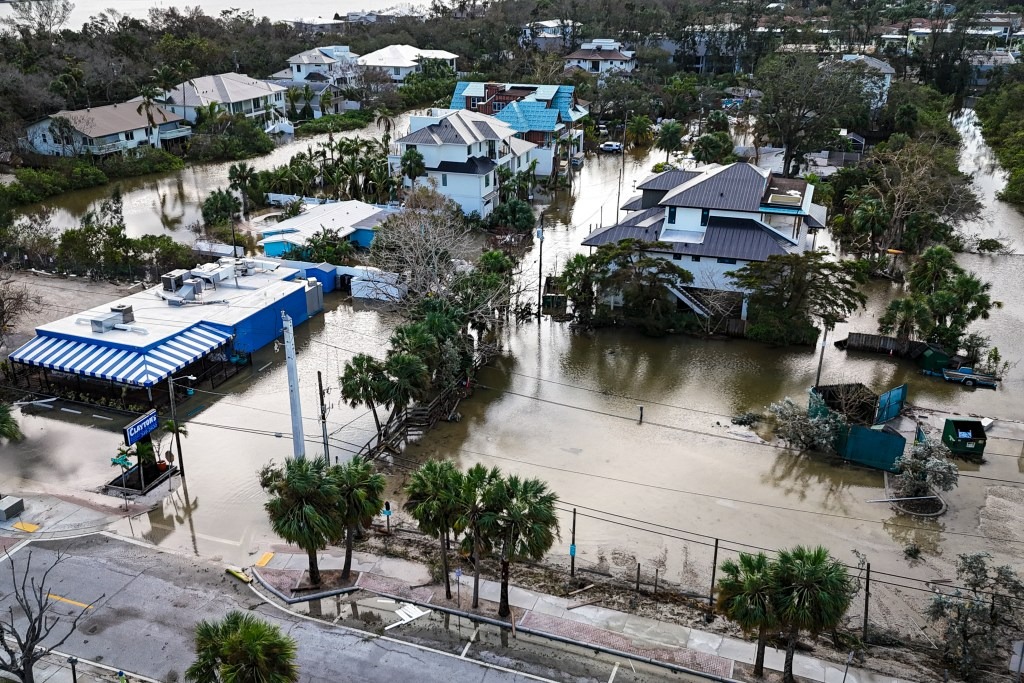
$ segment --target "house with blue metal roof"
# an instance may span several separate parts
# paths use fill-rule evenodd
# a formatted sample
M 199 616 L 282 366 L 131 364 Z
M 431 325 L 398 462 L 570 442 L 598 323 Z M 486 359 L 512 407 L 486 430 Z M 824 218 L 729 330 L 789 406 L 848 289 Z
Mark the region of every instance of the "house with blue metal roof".
M 10 354 L 10 378 L 16 386 L 56 396 L 65 396 L 70 392 L 82 400 L 120 401 L 120 407 L 151 407 L 166 402 L 168 377 L 179 374 L 196 377 L 182 383 L 214 387 L 248 363 L 252 353 L 274 341 L 281 334 L 283 311 L 298 325 L 323 309 L 322 285 L 314 279 L 299 279 L 300 271 L 271 262 L 248 259 L 226 258 L 188 270 L 178 270 L 162 275 L 160 284 L 107 304 L 36 327 L 36 337 Z
M 614 225 L 592 232 L 581 244 L 596 247 L 632 238 L 644 244 L 645 253 L 672 261 L 694 275 L 693 292 L 673 292 L 678 299 L 700 315 L 708 314 L 700 304 L 699 289 L 743 293 L 728 274 L 751 262 L 763 262 L 771 257 L 803 252 L 813 247 L 813 233 L 823 227 L 825 208 L 813 203 L 814 186 L 801 179 L 785 178 L 752 164 L 740 162 L 726 165 L 713 164 L 693 169 L 672 169 L 650 176 L 636 187 L 642 192 L 622 205 L 627 215 Z M 745 319 L 746 305 L 744 296 L 740 318 Z
M 590 113 L 578 100 L 574 86 L 503 83 L 458 82 L 451 101 L 451 109 L 464 109 L 494 116 L 515 130 L 517 137 L 537 145 L 532 157 L 537 160 L 536 175 L 549 176 L 563 167 L 572 156 L 583 150 L 583 131 L 580 121 Z

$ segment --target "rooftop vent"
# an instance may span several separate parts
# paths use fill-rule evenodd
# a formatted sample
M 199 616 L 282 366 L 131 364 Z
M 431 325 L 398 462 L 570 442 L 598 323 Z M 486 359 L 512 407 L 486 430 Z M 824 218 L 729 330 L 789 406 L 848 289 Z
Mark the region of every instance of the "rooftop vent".
M 773 205 L 788 206 L 802 206 L 802 197 L 785 194 L 770 194 L 769 196 L 768 203 Z
M 119 314 L 121 317 L 120 323 L 131 323 L 135 321 L 132 305 L 121 304 L 111 306 L 111 312 Z

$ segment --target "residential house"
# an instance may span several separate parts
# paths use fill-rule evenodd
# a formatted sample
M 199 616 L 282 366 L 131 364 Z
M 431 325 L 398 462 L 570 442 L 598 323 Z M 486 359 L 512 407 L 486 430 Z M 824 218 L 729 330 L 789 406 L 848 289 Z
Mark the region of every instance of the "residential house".
M 338 114 L 350 110 L 362 108 L 358 101 L 347 100 L 345 97 L 346 89 L 324 81 L 299 81 L 271 78 L 268 82 L 283 86 L 287 89 L 296 91 L 296 100 L 295 107 L 299 119 L 303 118 L 301 113 L 305 105 L 305 93 L 307 86 L 312 94 L 310 105 L 313 111 L 313 118 L 317 119 L 325 114 Z M 285 103 L 282 109 L 285 115 L 291 118 L 287 92 L 284 97 Z M 322 98 L 324 92 L 330 92 L 329 105 L 325 113 Z
M 575 41 L 575 37 L 582 26 L 581 22 L 575 22 L 565 19 L 556 19 L 531 22 L 522 27 L 520 39 L 520 44 L 524 47 L 532 46 L 543 51 L 568 51 Z
M 285 119 L 284 113 L 285 105 L 284 92 L 288 89 L 280 85 L 233 72 L 210 76 L 202 76 L 180 84 L 163 96 L 163 106 L 170 111 L 185 118 L 188 122 L 195 122 L 198 110 L 205 109 L 212 104 L 218 105 L 222 111 L 235 115 L 240 114 L 267 122 Z
M 583 43 L 579 49 L 564 57 L 566 71 L 579 70 L 597 76 L 599 80 L 614 72 L 623 73 L 631 73 L 636 67 L 635 52 L 624 50 L 621 42 L 611 39 L 596 39 Z
M 408 45 L 392 45 L 357 58 L 359 66 L 364 69 L 378 69 L 389 75 L 394 83 L 402 83 L 408 75 L 422 71 L 423 62 L 430 60 L 435 60 L 443 62 L 455 72 L 458 55 L 442 50 L 429 50 L 421 49 Z
M 893 78 L 895 74 L 895 70 L 890 64 L 877 58 L 861 54 L 843 54 L 842 63 L 858 65 L 863 68 L 868 77 L 865 83 L 865 93 L 871 98 L 872 110 L 877 111 L 884 107 Z M 831 62 L 824 62 L 824 66 Z
M 347 26 L 348 22 L 340 19 L 328 19 L 321 17 L 305 17 L 283 22 L 290 25 L 298 31 L 305 33 L 343 33 Z
M 813 204 L 814 186 L 801 179 L 784 178 L 752 164 L 742 162 L 725 165 L 714 164 L 690 170 L 670 170 L 648 177 L 636 187 L 642 192 L 621 207 L 627 211 L 626 217 L 612 226 L 595 231 L 582 242 L 584 246 L 596 247 L 632 238 L 652 244 L 645 252 L 674 262 L 694 275 L 693 289 L 742 292 L 727 274 L 750 262 L 764 262 L 771 256 L 802 252 L 810 247 L 809 232 L 821 228 L 824 208 Z M 694 292 L 672 291 L 678 300 L 700 314 L 706 314 Z M 745 319 L 745 301 L 741 316 Z
M 986 87 L 995 74 L 1014 65 L 1016 60 L 1012 53 L 1003 50 L 988 50 L 982 51 L 967 52 L 967 56 L 971 69 L 971 78 L 970 85 L 975 88 L 982 89 Z
M 528 169 L 537 145 L 517 137 L 516 130 L 497 118 L 480 113 L 459 109 L 431 109 L 426 116 L 411 116 L 409 133 L 395 141 L 389 163 L 394 173 L 401 173 L 401 157 L 407 150 L 416 149 L 423 157 L 427 172 L 427 180 L 436 186 L 437 191 L 458 203 L 466 214 L 474 212 L 485 218 L 499 204 L 497 168 L 503 167 L 512 172 Z M 407 177 L 404 181 L 408 187 L 411 183 Z
M 396 212 L 397 208 L 369 204 L 359 201 L 351 200 L 306 206 L 301 214 L 275 224 L 263 230 L 258 244 L 267 256 L 279 257 L 294 249 L 301 249 L 314 234 L 326 230 L 335 230 L 339 237 L 363 248 L 369 248 L 377 226 L 390 215 Z
M 148 110 L 135 101 L 73 111 L 60 111 L 28 126 L 23 143 L 26 149 L 48 156 L 75 156 L 83 154 L 103 155 L 121 153 L 144 147 L 176 150 L 191 134 L 191 128 L 185 125 L 181 116 L 156 105 L 151 105 Z
M 288 58 L 288 75 L 280 75 L 281 79 L 299 82 L 307 81 L 314 82 L 326 82 L 336 85 L 345 85 L 355 82 L 358 55 L 350 51 L 348 47 L 335 45 L 310 49 Z
M 576 124 L 590 112 L 579 103 L 574 86 L 470 82 L 458 82 L 451 103 L 451 109 L 464 109 L 494 116 L 514 129 L 519 137 L 538 146 L 530 155 L 539 162 L 535 171 L 538 176 L 548 176 L 557 171 L 559 155 L 570 157 L 583 149 L 583 129 Z

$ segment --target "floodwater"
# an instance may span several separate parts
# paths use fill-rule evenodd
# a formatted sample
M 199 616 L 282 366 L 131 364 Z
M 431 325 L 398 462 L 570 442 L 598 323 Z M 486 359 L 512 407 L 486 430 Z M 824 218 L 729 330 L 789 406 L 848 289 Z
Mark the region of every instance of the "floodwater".
M 974 536 L 986 490 L 977 480 L 965 480 L 949 500 L 957 511 L 933 526 L 896 519 L 886 506 L 867 502 L 882 497 L 880 473 L 842 467 L 754 443 L 728 423 L 730 416 L 790 396 L 801 402 L 814 380 L 820 349 L 776 349 L 742 341 L 706 341 L 682 337 L 652 339 L 621 329 L 574 334 L 567 325 L 546 318 L 507 329 L 501 336 L 507 354 L 481 373 L 481 388 L 460 406 L 461 422 L 441 425 L 393 464 L 400 487 L 405 469 L 428 457 L 452 458 L 463 468 L 478 462 L 545 479 L 563 500 L 562 537 L 554 552 L 568 560 L 572 506 L 579 509 L 576 540 L 579 564 L 631 569 L 639 561 L 647 574 L 657 567 L 664 578 L 698 588 L 709 581 L 713 554 L 711 537 L 768 548 L 820 542 L 848 561 L 852 547 L 868 554 L 875 569 L 932 576 L 948 571 L 948 564 L 909 568 L 901 557 L 904 544 L 914 540 L 929 554 L 951 557 L 950 538 L 958 551 L 985 549 L 1016 563 L 1015 550 Z M 278 541 L 268 528 L 255 475 L 260 465 L 291 455 L 284 351 L 271 347 L 255 355 L 253 369 L 216 390 L 220 395 L 198 393 L 180 409 L 190 417 L 190 436 L 183 442 L 193 516 L 184 515 L 185 491 L 179 490 L 150 513 L 120 524 L 117 530 L 174 547 L 243 564 Z M 970 391 L 916 374 L 912 366 L 889 357 L 841 353 L 830 343 L 851 331 L 874 332 L 877 314 L 894 294 L 892 286 L 878 282 L 869 288 L 869 306 L 835 331 L 825 346 L 822 382 L 861 381 L 877 391 L 908 381 L 912 403 L 1017 420 L 1024 419 L 1020 368 L 1012 370 L 1002 389 Z M 50 484 L 90 491 L 115 474 L 108 464 L 119 442 L 118 426 L 86 415 L 24 417 L 26 443 L 4 448 L 16 458 L 0 458 L 0 480 L 21 479 L 28 490 L 45 489 Z M 594 226 L 614 220 L 620 173 L 624 176 L 622 199 L 661 155 L 590 156 L 572 186 L 546 207 L 542 273 L 556 272 Z M 320 452 L 316 392 L 317 370 L 332 389 L 346 359 L 356 352 L 380 353 L 394 319 L 369 307 L 329 297 L 327 313 L 297 330 L 306 436 L 310 453 Z M 965 256 L 960 262 L 993 282 L 994 295 L 1007 305 L 978 327 L 1014 361 L 1021 350 L 1015 333 L 1024 327 L 1024 304 L 1014 294 L 1024 287 L 1018 256 Z M 1024 222 L 1016 212 L 991 202 L 1002 177 L 978 135 L 965 134 L 964 168 L 974 171 L 992 218 L 975 229 L 1010 235 L 1019 247 L 1024 243 Z M 334 387 L 328 397 L 332 455 L 343 457 L 370 438 L 371 416 L 342 404 Z M 1019 442 L 990 443 L 991 458 L 980 470 L 988 477 L 1019 480 Z M 224 166 L 186 171 L 191 200 L 215 187 L 227 172 Z M 132 190 L 133 220 L 152 220 L 155 189 L 175 182 L 165 179 Z M 538 273 L 538 248 L 523 259 L 524 278 Z M 280 149 L 276 160 L 260 160 L 261 168 L 286 160 Z M 970 134 L 971 118 L 962 118 L 960 126 Z

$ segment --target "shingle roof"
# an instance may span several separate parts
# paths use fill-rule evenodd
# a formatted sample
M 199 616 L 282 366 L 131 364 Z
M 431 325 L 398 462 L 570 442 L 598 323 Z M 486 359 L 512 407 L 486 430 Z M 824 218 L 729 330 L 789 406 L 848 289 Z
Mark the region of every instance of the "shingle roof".
M 263 80 L 252 78 L 244 74 L 230 72 L 217 75 L 199 77 L 179 85 L 167 93 L 166 98 L 169 104 L 193 106 L 205 106 L 211 103 L 226 104 L 245 101 L 283 91 L 287 88 Z
M 586 50 L 580 49 L 564 57 L 564 59 L 608 60 L 627 61 L 633 59 L 617 50 L 604 50 L 588 49 Z
M 51 118 L 59 117 L 67 120 L 74 129 L 89 137 L 101 137 L 127 131 L 131 131 L 150 126 L 146 109 L 139 109 L 141 101 L 94 107 L 88 109 L 72 111 L 63 110 L 53 114 Z M 155 125 L 183 121 L 182 117 L 153 104 L 150 109 Z
M 440 162 L 436 168 L 429 168 L 429 170 L 445 173 L 477 175 L 484 175 L 492 171 L 497 165 L 494 161 L 486 157 L 470 157 L 467 161 L 463 162 L 445 161 Z
M 769 172 L 748 163 L 736 163 L 721 167 L 713 168 L 685 182 L 670 192 L 659 202 L 664 206 L 675 206 L 697 208 L 757 212 L 759 208 Z
M 668 247 L 667 251 L 676 254 L 754 261 L 765 261 L 769 256 L 787 254 L 786 240 L 755 220 L 712 216 L 709 221 L 702 242 L 664 242 Z M 656 242 L 660 234 L 661 221 L 652 221 L 653 216 L 640 220 L 631 219 L 588 236 L 583 242 L 583 246 L 598 246 L 615 243 L 630 238 L 648 242 Z M 650 209 L 636 218 L 651 213 L 657 209 Z
M 513 137 L 516 131 L 505 123 L 495 117 L 466 110 L 456 110 L 447 114 L 436 123 L 431 124 L 400 138 L 395 142 L 432 145 L 451 144 L 471 144 L 488 140 L 505 140 Z
M 660 173 L 649 176 L 636 186 L 636 189 L 643 190 L 666 191 L 670 190 L 700 175 L 701 171 L 690 170 L 671 169 Z
M 359 64 L 363 66 L 384 67 L 398 67 L 407 68 L 416 66 L 423 59 L 433 59 L 448 60 L 457 59 L 458 55 L 442 50 L 431 50 L 421 49 L 408 45 L 392 45 L 357 58 Z

